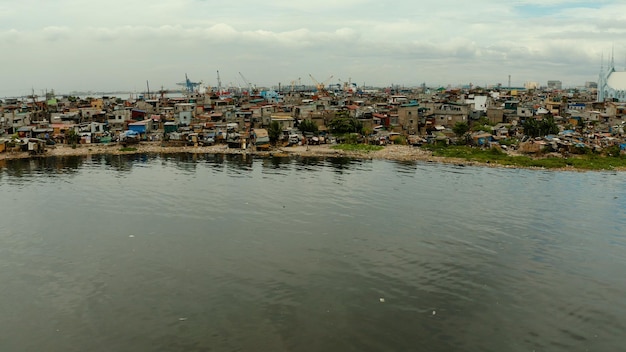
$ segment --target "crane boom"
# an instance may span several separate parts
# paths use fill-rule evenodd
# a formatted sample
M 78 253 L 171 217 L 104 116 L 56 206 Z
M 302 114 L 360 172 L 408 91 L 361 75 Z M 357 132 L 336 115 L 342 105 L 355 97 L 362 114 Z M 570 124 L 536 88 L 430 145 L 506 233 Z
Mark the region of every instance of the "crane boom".
M 317 87 L 318 86 L 319 86 L 320 83 L 310 74 L 309 75 Z
M 176 85 L 184 86 L 187 92 L 189 93 L 193 93 L 196 87 L 200 86 L 203 83 L 201 82 L 192 82 L 188 77 L 186 73 L 185 74 L 185 82 L 176 83 L 178 84 Z
M 333 75 L 332 75 L 323 82 L 321 83 L 314 78 L 310 73 L 309 75 L 315 84 L 318 91 L 323 94 L 327 94 L 326 87 L 325 89 L 326 83 L 328 83 L 333 77 Z
M 254 88 L 252 84 L 251 84 L 241 72 L 239 72 L 239 74 L 248 88 L 248 93 L 251 95 L 255 89 Z

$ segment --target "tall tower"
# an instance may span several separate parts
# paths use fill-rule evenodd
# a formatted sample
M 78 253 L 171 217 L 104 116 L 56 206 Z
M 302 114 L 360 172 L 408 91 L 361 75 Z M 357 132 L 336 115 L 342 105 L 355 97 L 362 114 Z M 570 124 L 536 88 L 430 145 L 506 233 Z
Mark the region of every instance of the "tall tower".
M 601 57 L 601 63 L 600 70 L 598 78 L 597 91 L 597 101 L 600 102 L 604 101 L 604 60 L 604 55 L 602 52 Z

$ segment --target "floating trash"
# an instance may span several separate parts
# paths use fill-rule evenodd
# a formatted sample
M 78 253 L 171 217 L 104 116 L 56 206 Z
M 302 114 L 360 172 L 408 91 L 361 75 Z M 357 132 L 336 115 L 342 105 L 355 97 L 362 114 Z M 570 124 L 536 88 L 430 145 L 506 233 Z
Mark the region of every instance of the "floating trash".
M 379 298 L 379 301 L 382 303 L 386 302 L 385 301 L 385 299 L 383 298 Z
M 436 315 L 436 311 L 434 309 L 432 312 L 432 315 Z
M 178 319 L 180 320 L 178 321 L 185 321 L 189 318 L 184 317 L 182 317 Z
M 133 238 L 136 236 L 132 235 L 129 235 L 129 238 Z

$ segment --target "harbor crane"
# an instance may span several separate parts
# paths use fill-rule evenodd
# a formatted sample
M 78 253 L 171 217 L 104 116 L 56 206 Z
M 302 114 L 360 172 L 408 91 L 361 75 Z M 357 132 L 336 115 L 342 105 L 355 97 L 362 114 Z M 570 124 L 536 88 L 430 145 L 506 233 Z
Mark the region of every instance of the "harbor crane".
M 248 94 L 251 95 L 256 94 L 257 89 L 256 88 L 256 87 L 251 84 L 241 72 L 239 72 L 239 74 L 248 88 Z
M 201 83 L 203 82 L 192 82 L 188 77 L 186 72 L 185 75 L 185 82 L 176 83 L 178 84 L 176 85 L 184 86 L 187 93 L 192 93 L 197 89 L 195 88 L 203 84 Z
M 320 82 L 315 79 L 310 73 L 309 75 L 313 81 L 316 85 L 318 92 L 323 95 L 327 95 L 328 93 L 325 87 L 326 87 L 326 85 L 333 77 L 333 75 L 332 75 L 324 81 L 320 83 Z
M 291 92 L 293 92 L 295 91 L 296 83 L 297 83 L 298 90 L 301 89 L 301 79 L 300 76 L 297 80 L 293 80 L 289 83 L 291 83 Z
M 351 78 L 350 76 L 347 82 L 340 79 L 338 79 L 337 90 L 342 91 L 346 93 L 352 93 L 356 92 L 356 88 L 357 88 L 356 84 L 351 82 Z

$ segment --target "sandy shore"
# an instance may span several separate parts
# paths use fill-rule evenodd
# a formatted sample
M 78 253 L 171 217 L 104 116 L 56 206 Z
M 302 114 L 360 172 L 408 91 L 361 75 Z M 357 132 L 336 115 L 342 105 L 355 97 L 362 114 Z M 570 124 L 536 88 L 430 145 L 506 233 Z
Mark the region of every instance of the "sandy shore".
M 243 154 L 265 156 L 270 156 L 274 155 L 283 156 L 337 157 L 347 157 L 363 159 L 381 159 L 405 161 L 415 161 L 419 160 L 426 161 L 458 163 L 463 163 L 467 164 L 467 160 L 443 158 L 432 156 L 432 152 L 415 147 L 398 145 L 390 145 L 379 151 L 365 152 L 344 151 L 332 149 L 330 145 L 295 146 L 274 148 L 268 151 L 245 150 L 229 148 L 225 145 L 220 145 L 200 147 L 186 146 L 162 146 L 160 142 L 142 142 L 142 143 L 130 146 L 135 149 L 131 151 L 123 151 L 122 146 L 115 143 L 106 144 L 79 145 L 75 148 L 65 145 L 58 145 L 48 148 L 42 156 L 73 156 L 107 154 L 115 155 L 145 153 L 167 154 L 176 153 L 217 154 Z M 0 160 L 27 158 L 33 157 L 27 152 L 2 152 L 0 156 Z
M 141 153 L 164 154 L 182 153 L 203 154 L 242 154 L 264 156 L 280 156 L 333 157 L 346 157 L 358 159 L 380 159 L 402 161 L 419 161 L 443 163 L 462 165 L 471 165 L 491 167 L 518 168 L 517 166 L 495 164 L 497 163 L 484 163 L 458 158 L 450 158 L 433 156 L 431 151 L 415 147 L 403 145 L 389 145 L 378 151 L 364 152 L 347 151 L 332 149 L 330 145 L 295 146 L 274 148 L 269 151 L 258 151 L 229 148 L 225 145 L 206 146 L 202 147 L 184 146 L 162 146 L 161 142 L 143 142 L 132 146 L 133 150 L 123 151 L 121 145 L 115 143 L 107 144 L 101 144 L 79 145 L 75 148 L 65 145 L 58 145 L 48 148 L 42 157 L 55 156 L 73 156 L 107 154 L 112 155 L 135 154 Z M 27 152 L 1 152 L 0 160 L 7 160 L 33 157 Z M 571 168 L 550 170 L 585 171 Z

